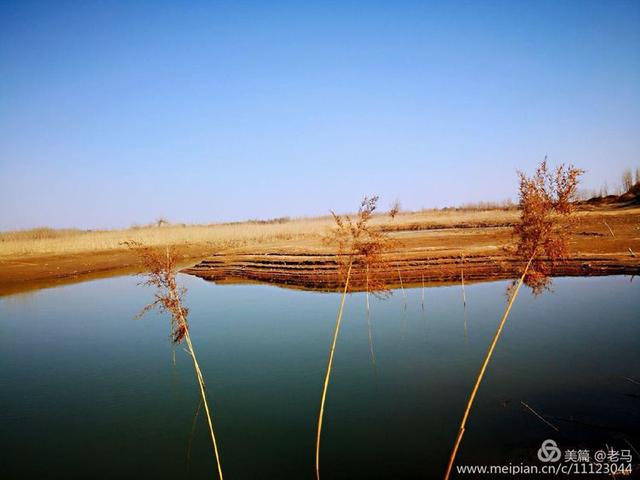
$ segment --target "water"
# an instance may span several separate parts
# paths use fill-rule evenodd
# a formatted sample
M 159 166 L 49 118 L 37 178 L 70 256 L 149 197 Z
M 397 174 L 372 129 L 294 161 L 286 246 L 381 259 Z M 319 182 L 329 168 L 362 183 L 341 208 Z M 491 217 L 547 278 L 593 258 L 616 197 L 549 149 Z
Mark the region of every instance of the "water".
M 204 418 L 199 416 L 187 458 L 198 392 L 189 358 L 182 348 L 177 349 L 173 365 L 168 319 L 154 312 L 137 321 L 133 317 L 151 296 L 133 277 L 120 277 L 0 298 L 0 478 L 214 478 L 214 464 Z M 322 478 L 433 478 L 442 476 L 471 386 L 504 308 L 506 282 L 466 285 L 467 309 L 463 310 L 460 286 L 430 288 L 425 291 L 425 312 L 421 307 L 421 289 L 406 289 L 406 303 L 400 291 L 387 301 L 372 300 L 371 318 L 375 366 L 372 362 L 363 294 L 352 294 L 347 301 L 326 407 L 321 460 Z M 553 292 L 534 299 L 525 289 L 518 298 L 479 393 L 459 454 L 459 464 L 536 463 L 536 452 L 544 438 L 553 438 L 567 448 L 625 447 L 625 439 L 640 447 L 640 387 L 623 377 L 640 380 L 640 285 L 626 277 L 555 279 Z M 209 389 L 224 471 L 228 479 L 313 479 L 315 432 L 320 393 L 340 295 L 289 290 L 266 286 L 218 286 L 184 275 L 193 340 Z M 522 399 L 561 429 L 557 433 L 519 405 Z

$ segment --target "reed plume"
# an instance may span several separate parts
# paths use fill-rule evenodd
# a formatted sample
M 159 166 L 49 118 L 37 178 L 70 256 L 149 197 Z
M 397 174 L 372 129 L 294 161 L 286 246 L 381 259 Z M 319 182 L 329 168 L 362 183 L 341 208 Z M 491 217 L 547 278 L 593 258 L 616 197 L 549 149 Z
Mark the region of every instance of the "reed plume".
M 536 295 L 550 287 L 549 264 L 565 258 L 568 253 L 567 231 L 569 222 L 563 221 L 569 218 L 574 209 L 573 200 L 575 196 L 580 176 L 583 171 L 572 166 L 561 165 L 555 171 L 549 171 L 546 156 L 531 179 L 523 172 L 518 172 L 520 182 L 519 191 L 520 223 L 514 227 L 514 232 L 517 237 L 516 255 L 526 263 L 523 272 L 518 281 L 514 282 L 509 290 L 509 301 L 481 366 L 467 403 L 445 474 L 445 480 L 449 479 L 474 401 L 487 368 L 518 293 L 523 284 L 529 286 Z
M 144 307 L 138 315 L 139 317 L 156 307 L 162 312 L 169 313 L 171 320 L 171 331 L 170 336 L 173 346 L 185 342 L 186 350 L 191 357 L 202 403 L 206 416 L 218 473 L 219 479 L 223 480 L 220 458 L 209 406 L 206 396 L 206 388 L 203 376 L 191 340 L 189 326 L 187 319 L 188 309 L 183 306 L 183 299 L 187 289 L 177 285 L 177 277 L 176 252 L 174 247 L 167 247 L 164 252 L 152 249 L 137 242 L 130 241 L 124 243 L 137 254 L 146 270 L 144 274 L 147 278 L 141 285 L 155 287 L 154 301 Z
M 540 164 L 531 178 L 522 172 L 518 172 L 519 180 L 519 194 L 520 222 L 513 227 L 517 239 L 515 253 L 523 262 L 533 259 L 523 281 L 537 295 L 550 288 L 551 279 L 550 275 L 551 267 L 560 261 L 565 260 L 569 252 L 569 230 L 575 221 L 571 214 L 575 211 L 574 201 L 580 177 L 584 171 L 573 166 L 561 165 L 554 170 L 549 170 L 546 157 L 544 161 Z

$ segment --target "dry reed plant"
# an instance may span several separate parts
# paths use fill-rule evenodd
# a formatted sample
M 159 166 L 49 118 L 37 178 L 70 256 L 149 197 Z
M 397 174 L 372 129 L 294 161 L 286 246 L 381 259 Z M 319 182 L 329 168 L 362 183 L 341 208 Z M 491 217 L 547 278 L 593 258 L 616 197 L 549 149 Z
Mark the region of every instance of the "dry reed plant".
M 388 290 L 379 273 L 386 267 L 385 253 L 396 243 L 384 233 L 371 227 L 370 223 L 377 206 L 378 196 L 364 197 L 354 219 L 347 215 L 343 216 L 331 212 L 336 226 L 325 238 L 325 242 L 337 246 L 337 254 L 338 274 L 344 285 L 330 349 L 321 398 L 317 427 L 315 461 L 316 479 L 320 479 L 320 445 L 325 403 L 331 374 L 335 350 L 341 324 L 346 296 L 352 284 L 359 282 L 367 288 L 367 293 L 371 292 L 375 295 L 383 295 L 388 294 Z
M 331 211 L 334 222 L 334 228 L 323 238 L 323 242 L 337 249 L 337 256 L 338 272 L 341 283 L 348 283 L 348 288 L 355 287 L 365 287 L 371 294 L 384 297 L 390 293 L 383 278 L 383 272 L 391 267 L 386 258 L 386 254 L 399 243 L 394 240 L 385 232 L 378 228 L 374 223 L 374 213 L 377 207 L 378 196 L 371 197 L 364 197 L 354 219 L 347 215 L 342 216 Z M 346 275 L 349 265 L 353 266 L 350 278 Z
M 553 171 L 548 170 L 546 158 L 538 167 L 533 177 L 529 178 L 523 172 L 518 172 L 520 181 L 519 194 L 520 221 L 514 228 L 517 239 L 516 255 L 525 262 L 531 259 L 531 264 L 523 282 L 537 295 L 550 286 L 550 266 L 565 259 L 569 252 L 569 229 L 573 224 L 571 215 L 574 211 L 574 201 L 580 176 L 583 171 L 571 165 L 567 167 L 561 165 Z
M 566 257 L 568 252 L 567 231 L 567 219 L 574 209 L 572 202 L 575 196 L 580 176 L 583 171 L 572 166 L 561 165 L 554 171 L 548 171 L 546 156 L 544 161 L 539 165 L 533 177 L 529 178 L 523 172 L 518 172 L 520 184 L 519 189 L 519 204 L 521 220 L 513 229 L 518 238 L 516 253 L 526 263 L 521 277 L 512 286 L 508 303 L 485 357 L 467 403 L 445 474 L 445 480 L 449 479 L 474 401 L 487 368 L 517 295 L 523 283 L 529 286 L 536 295 L 550 286 L 548 262 L 553 263 Z
M 154 296 L 155 300 L 151 303 L 145 306 L 138 316 L 140 316 L 157 307 L 161 312 L 168 312 L 171 317 L 171 341 L 174 346 L 185 341 L 186 349 L 192 360 L 202 404 L 204 408 L 207 420 L 219 477 L 222 480 L 223 478 L 219 454 L 210 411 L 206 396 L 206 388 L 201 369 L 197 360 L 190 336 L 189 325 L 187 320 L 188 310 L 183 304 L 183 299 L 186 292 L 184 287 L 178 286 L 176 278 L 177 274 L 175 249 L 166 248 L 164 252 L 156 250 L 133 241 L 129 241 L 125 244 L 138 255 L 146 270 L 145 274 L 147 279 L 141 284 L 155 288 Z

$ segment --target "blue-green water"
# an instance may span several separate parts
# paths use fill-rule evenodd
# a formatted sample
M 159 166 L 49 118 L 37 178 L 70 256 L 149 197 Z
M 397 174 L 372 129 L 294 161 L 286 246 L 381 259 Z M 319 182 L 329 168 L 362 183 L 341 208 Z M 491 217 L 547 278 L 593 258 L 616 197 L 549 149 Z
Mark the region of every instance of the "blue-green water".
M 0 298 L 0 478 L 215 478 L 214 464 L 204 418 L 200 414 L 187 458 L 193 419 L 199 399 L 191 363 L 180 347 L 173 365 L 168 319 L 154 312 L 136 321 L 133 317 L 150 298 L 152 292 L 136 285 L 137 278 L 120 277 Z M 371 319 L 375 365 L 372 361 L 363 294 L 348 296 L 326 407 L 321 460 L 322 478 L 437 478 L 443 474 L 471 386 L 505 305 L 505 282 L 466 285 L 467 308 L 463 310 L 460 286 L 426 288 L 424 313 L 421 307 L 421 289 L 409 289 L 385 301 L 372 300 Z M 518 298 L 480 390 L 459 454 L 459 463 L 532 463 L 542 440 L 554 437 L 561 445 L 594 449 L 604 446 L 640 445 L 640 386 L 630 381 L 640 379 L 640 285 L 626 277 L 555 279 L 553 292 L 534 299 L 525 289 Z M 217 286 L 193 277 L 180 276 L 186 286 L 192 336 L 209 391 L 226 479 L 304 479 L 314 477 L 314 446 L 318 404 L 340 295 L 289 290 L 266 286 Z M 523 400 L 561 429 L 557 433 L 521 406 Z

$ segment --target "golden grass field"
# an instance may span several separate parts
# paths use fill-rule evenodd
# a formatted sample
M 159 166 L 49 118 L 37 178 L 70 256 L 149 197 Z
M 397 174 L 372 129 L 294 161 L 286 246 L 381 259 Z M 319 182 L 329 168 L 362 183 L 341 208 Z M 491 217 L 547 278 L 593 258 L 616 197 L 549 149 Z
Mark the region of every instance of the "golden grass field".
M 124 241 L 135 241 L 150 246 L 187 245 L 191 244 L 210 245 L 213 249 L 257 245 L 281 241 L 288 241 L 321 237 L 334 224 L 330 215 L 321 217 L 268 221 L 253 221 L 205 225 L 170 224 L 161 226 L 154 225 L 117 230 L 91 230 L 39 228 L 6 232 L 0 233 L 0 258 L 18 256 L 25 257 L 42 255 L 90 253 L 122 250 Z M 400 230 L 428 224 L 441 225 L 445 227 L 457 224 L 486 224 L 516 220 L 518 215 L 517 210 L 455 210 L 431 210 L 419 212 L 401 213 L 394 219 L 382 214 L 375 217 L 371 224 L 387 228 Z

